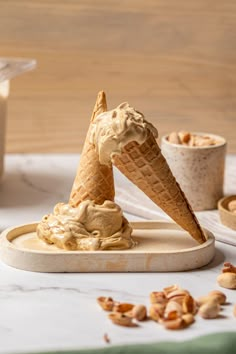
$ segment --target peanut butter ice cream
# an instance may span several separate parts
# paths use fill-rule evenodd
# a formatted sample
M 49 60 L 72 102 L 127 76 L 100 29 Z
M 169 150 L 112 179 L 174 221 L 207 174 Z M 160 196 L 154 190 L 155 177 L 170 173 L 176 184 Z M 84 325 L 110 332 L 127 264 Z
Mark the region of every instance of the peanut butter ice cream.
M 103 113 L 99 115 L 94 119 L 91 134 L 91 142 L 93 143 L 98 154 L 100 163 L 106 165 L 111 163 L 112 157 L 116 154 L 120 154 L 123 147 L 132 141 L 136 141 L 138 144 L 142 144 L 146 140 L 150 130 L 157 139 L 158 133 L 155 127 L 145 119 L 143 114 L 133 108 L 126 102 L 124 102 L 114 109 Z
M 106 201 L 101 205 L 95 204 L 92 200 L 87 200 L 80 203 L 77 208 L 71 207 L 69 204 L 59 203 L 55 206 L 52 214 L 46 215 L 38 225 L 37 232 L 38 237 L 49 244 L 55 244 L 57 247 L 69 250 L 87 250 L 91 251 L 98 250 L 119 250 L 131 248 L 135 244 L 131 237 L 132 229 L 130 225 L 124 216 L 120 207 L 115 203 L 111 201 Z

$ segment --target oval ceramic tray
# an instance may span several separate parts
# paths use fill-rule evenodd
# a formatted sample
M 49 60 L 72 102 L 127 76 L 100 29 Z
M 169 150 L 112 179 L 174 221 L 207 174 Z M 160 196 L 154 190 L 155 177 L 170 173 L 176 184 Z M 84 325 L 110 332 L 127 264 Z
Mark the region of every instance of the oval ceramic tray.
M 175 223 L 159 221 L 143 221 L 141 222 L 132 222 L 133 232 L 132 237 L 138 244 L 133 249 L 118 251 L 68 251 L 56 248 L 54 245 L 48 245 L 38 239 L 35 232 L 37 223 L 27 224 L 7 229 L 2 233 L 1 238 L 0 257 L 3 262 L 13 267 L 25 270 L 39 272 L 159 272 L 184 271 L 198 268 L 203 266 L 210 262 L 214 256 L 215 251 L 214 242 L 214 237 L 211 232 L 204 230 L 207 240 L 204 244 L 198 245 L 189 234 L 180 228 Z

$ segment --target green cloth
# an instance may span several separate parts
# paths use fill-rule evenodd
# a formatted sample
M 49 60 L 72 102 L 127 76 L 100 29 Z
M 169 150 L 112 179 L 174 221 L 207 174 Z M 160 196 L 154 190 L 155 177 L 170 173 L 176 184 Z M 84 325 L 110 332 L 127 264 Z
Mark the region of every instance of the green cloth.
M 172 341 L 147 344 L 125 345 L 118 346 L 114 346 L 110 344 L 107 344 L 106 347 L 94 349 L 84 349 L 64 351 L 44 352 L 43 354 L 104 354 L 236 354 L 236 332 L 232 332 L 218 333 L 202 336 L 189 340 L 181 342 Z

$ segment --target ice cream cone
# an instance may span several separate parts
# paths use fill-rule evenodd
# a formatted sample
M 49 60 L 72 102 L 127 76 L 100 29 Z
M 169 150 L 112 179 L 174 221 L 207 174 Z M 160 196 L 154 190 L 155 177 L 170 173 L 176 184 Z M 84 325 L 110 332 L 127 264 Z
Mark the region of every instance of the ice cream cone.
M 147 139 L 142 145 L 134 141 L 129 143 L 122 149 L 122 153 L 114 155 L 112 159 L 115 166 L 130 180 L 138 187 L 156 204 L 160 207 L 178 224 L 184 229 L 189 232 L 194 239 L 200 243 L 202 243 L 206 241 L 204 234 L 184 194 L 172 173 L 152 133 L 150 132 Z
M 114 201 L 114 183 L 112 165 L 110 166 L 100 164 L 98 156 L 94 146 L 90 141 L 91 125 L 96 116 L 107 110 L 105 92 L 101 91 L 98 94 L 96 103 L 92 114 L 91 121 L 82 152 L 79 165 L 70 196 L 69 203 L 71 206 L 76 207 L 84 200 L 93 200 L 97 204 L 103 204 L 105 200 L 109 200 Z

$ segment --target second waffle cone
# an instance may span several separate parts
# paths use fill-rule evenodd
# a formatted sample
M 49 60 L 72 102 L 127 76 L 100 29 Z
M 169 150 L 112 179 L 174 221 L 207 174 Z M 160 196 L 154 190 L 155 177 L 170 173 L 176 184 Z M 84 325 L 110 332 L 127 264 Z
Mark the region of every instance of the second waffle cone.
M 146 141 L 140 145 L 136 142 L 130 142 L 124 147 L 121 154 L 113 155 L 113 163 L 125 176 L 145 193 L 151 200 L 165 211 L 171 218 L 191 235 L 194 239 L 200 243 L 202 243 L 206 241 L 204 234 L 184 194 L 172 173 L 151 131 Z

